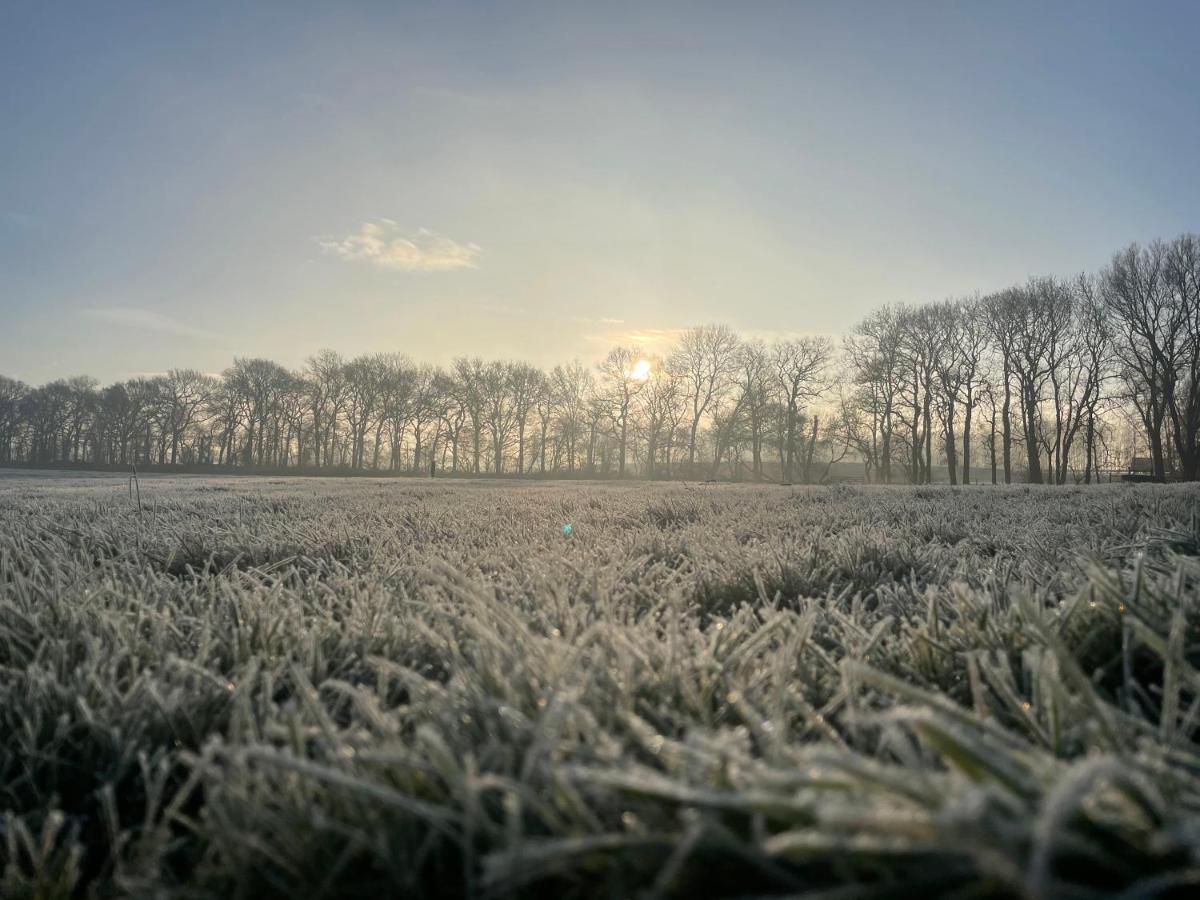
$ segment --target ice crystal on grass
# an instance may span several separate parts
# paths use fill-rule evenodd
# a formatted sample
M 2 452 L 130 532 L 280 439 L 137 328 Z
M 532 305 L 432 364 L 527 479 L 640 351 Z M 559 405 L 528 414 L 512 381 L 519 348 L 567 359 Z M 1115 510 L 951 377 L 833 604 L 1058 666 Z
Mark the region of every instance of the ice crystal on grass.
M 134 896 L 738 896 L 853 891 L 1029 897 L 1185 893 L 1200 884 L 1200 622 L 1195 491 L 1181 486 L 1063 489 L 795 489 L 744 486 L 416 483 L 386 490 L 371 481 L 149 479 L 143 478 L 144 513 L 131 508 L 120 481 L 46 478 L 34 497 L 0 481 L 0 894 L 5 897 Z M 566 510 L 579 540 L 561 540 Z

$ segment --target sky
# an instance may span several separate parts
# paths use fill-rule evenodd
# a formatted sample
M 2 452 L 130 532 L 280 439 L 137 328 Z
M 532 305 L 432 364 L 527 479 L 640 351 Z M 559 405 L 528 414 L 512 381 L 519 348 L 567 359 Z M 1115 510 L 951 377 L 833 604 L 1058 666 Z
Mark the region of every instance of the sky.
M 1094 270 L 1125 245 L 1200 229 L 1200 4 L 1193 2 L 569 3 L 44 2 L 0 2 L 0 373 L 35 383 L 83 373 L 108 381 L 183 367 L 218 373 L 237 356 L 265 356 L 292 367 L 325 346 L 346 354 L 401 351 L 420 361 L 446 363 L 459 354 L 525 359 L 541 365 L 600 358 L 616 342 L 657 350 L 681 328 L 719 320 L 749 335 L 840 334 L 883 302 L 920 303 L 998 289 L 1032 276 Z

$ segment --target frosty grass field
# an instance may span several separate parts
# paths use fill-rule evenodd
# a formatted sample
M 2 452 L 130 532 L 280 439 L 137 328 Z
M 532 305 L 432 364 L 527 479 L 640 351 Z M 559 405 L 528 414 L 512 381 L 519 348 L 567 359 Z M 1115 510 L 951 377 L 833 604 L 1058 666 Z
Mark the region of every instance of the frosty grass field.
M 6 474 L 0 485 L 0 896 L 18 897 L 615 896 L 1005 896 L 1188 895 L 1200 888 L 1200 578 L 1197 491 L 1183 486 L 880 488 L 143 477 L 140 510 L 123 477 Z

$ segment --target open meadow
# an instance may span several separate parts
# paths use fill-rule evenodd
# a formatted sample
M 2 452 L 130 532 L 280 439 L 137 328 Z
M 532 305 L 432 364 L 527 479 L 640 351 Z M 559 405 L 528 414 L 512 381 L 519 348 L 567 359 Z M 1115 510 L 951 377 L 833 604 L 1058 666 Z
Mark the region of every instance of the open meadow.
M 0 475 L 0 889 L 2 897 L 489 897 L 900 896 L 1183 896 L 1200 889 L 1200 493 L 1188 486 L 914 488 L 257 478 L 143 477 L 135 494 L 122 476 L 4 473 Z

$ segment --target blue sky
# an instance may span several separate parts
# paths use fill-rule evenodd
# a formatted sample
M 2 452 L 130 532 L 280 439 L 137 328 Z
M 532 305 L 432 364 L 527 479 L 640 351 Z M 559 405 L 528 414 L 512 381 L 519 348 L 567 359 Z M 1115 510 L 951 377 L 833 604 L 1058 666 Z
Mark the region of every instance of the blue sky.
M 349 354 L 393 349 L 439 363 L 461 353 L 528 358 L 538 363 L 597 358 L 615 341 L 655 342 L 686 326 L 719 319 L 749 333 L 841 332 L 880 302 L 920 302 L 998 288 L 1031 275 L 1097 268 L 1120 246 L 1200 228 L 1200 3 L 508 3 L 9 3 L 0 11 L 0 372 L 35 382 L 82 372 L 107 380 L 181 365 L 218 372 L 236 355 L 264 355 L 292 366 L 325 345 Z

